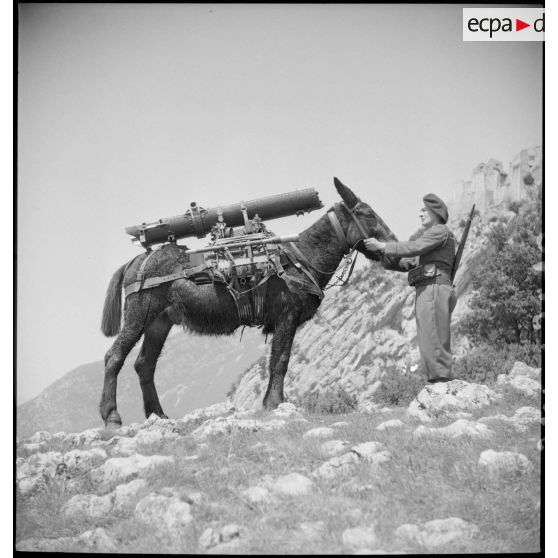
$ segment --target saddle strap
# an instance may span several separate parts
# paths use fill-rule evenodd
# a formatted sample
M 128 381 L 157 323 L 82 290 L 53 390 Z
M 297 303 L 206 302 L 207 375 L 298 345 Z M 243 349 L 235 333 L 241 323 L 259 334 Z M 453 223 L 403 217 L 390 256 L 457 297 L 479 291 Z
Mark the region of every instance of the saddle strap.
M 148 278 L 143 280 L 141 279 L 137 280 L 129 285 L 125 289 L 125 298 L 131 294 L 141 290 L 155 287 L 168 282 L 183 278 L 188 279 L 192 276 L 207 269 L 207 264 L 202 264 L 192 268 L 184 269 L 178 272 L 164 276 Z

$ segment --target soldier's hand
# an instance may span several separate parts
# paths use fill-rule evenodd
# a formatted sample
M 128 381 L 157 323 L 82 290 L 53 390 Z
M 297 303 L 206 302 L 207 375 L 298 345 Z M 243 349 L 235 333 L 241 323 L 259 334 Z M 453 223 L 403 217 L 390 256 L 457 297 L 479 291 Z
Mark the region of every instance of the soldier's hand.
M 385 249 L 385 243 L 378 240 L 372 237 L 371 238 L 365 239 L 364 238 L 363 243 L 366 249 L 373 252 L 376 251 L 384 251 Z

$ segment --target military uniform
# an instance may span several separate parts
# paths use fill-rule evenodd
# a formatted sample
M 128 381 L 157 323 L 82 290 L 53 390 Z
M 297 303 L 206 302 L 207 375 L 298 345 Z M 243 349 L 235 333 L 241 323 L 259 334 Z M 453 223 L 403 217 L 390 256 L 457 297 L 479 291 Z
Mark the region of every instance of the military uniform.
M 452 357 L 451 353 L 450 330 L 451 315 L 456 303 L 455 291 L 452 285 L 451 274 L 457 244 L 453 235 L 446 225 L 439 223 L 423 230 L 419 236 L 406 242 L 386 242 L 382 264 L 386 269 L 398 271 L 416 270 L 412 273 L 420 277 L 415 284 L 416 294 L 415 311 L 416 315 L 418 343 L 423 367 L 430 380 L 451 379 Z M 423 269 L 415 269 L 422 265 Z

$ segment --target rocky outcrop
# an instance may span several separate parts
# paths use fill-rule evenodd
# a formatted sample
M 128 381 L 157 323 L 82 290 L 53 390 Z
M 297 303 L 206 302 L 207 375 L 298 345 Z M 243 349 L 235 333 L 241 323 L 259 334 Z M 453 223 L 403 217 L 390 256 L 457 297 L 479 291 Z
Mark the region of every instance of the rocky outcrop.
M 462 542 L 466 542 L 478 534 L 480 530 L 476 525 L 469 523 L 458 517 L 432 520 L 420 525 L 412 524 L 405 524 L 398 527 L 395 533 L 396 537 L 406 544 L 417 545 L 431 551 L 449 543 Z
M 470 411 L 485 407 L 501 399 L 501 395 L 484 385 L 466 382 L 461 380 L 454 380 L 449 382 L 432 384 L 425 386 L 409 406 L 406 414 L 423 422 L 430 422 L 434 419 L 443 417 L 452 418 L 467 418 L 471 416 Z

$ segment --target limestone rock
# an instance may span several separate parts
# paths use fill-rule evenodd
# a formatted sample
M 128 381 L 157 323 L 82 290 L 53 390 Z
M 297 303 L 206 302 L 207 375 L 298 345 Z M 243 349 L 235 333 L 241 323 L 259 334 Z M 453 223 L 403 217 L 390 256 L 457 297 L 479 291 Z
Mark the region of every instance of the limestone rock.
M 418 438 L 431 435 L 441 436 L 451 438 L 455 438 L 463 436 L 467 436 L 475 438 L 489 438 L 494 433 L 485 425 L 463 419 L 460 419 L 445 427 L 437 428 L 430 428 L 423 425 L 419 426 L 413 433 L 413 437 Z
M 397 419 L 393 419 L 391 420 L 385 421 L 375 427 L 375 430 L 384 431 L 391 428 L 400 428 L 404 426 L 404 424 L 401 420 Z
M 302 416 L 298 409 L 297 409 L 295 405 L 289 402 L 285 402 L 280 404 L 273 412 L 272 414 L 280 418 L 301 418 Z
M 51 441 L 52 437 L 51 433 L 46 431 L 38 431 L 26 440 L 28 444 L 38 444 Z
M 39 489 L 43 488 L 45 485 L 45 478 L 39 475 L 33 475 L 35 476 L 24 477 L 17 481 L 17 487 L 22 495 L 27 495 L 32 493 Z
M 223 545 L 229 545 L 229 546 L 221 549 L 231 548 L 230 544 L 239 541 L 245 532 L 245 528 L 236 524 L 229 524 L 219 528 L 209 527 L 202 533 L 198 541 L 199 547 L 204 550 L 208 550 Z
M 314 486 L 312 481 L 303 475 L 296 473 L 291 473 L 278 478 L 275 482 L 272 487 L 273 492 L 281 495 L 292 496 L 298 496 L 310 494 Z
M 96 518 L 103 517 L 111 511 L 114 497 L 112 494 L 103 496 L 79 494 L 72 497 L 62 508 L 62 514 L 67 517 L 84 516 L 92 518 Z
M 511 377 L 505 374 L 502 374 L 497 377 L 497 385 L 506 386 L 510 386 L 528 396 L 539 396 L 541 389 L 541 384 L 537 381 L 527 376 L 521 375 Z
M 334 457 L 329 460 L 316 469 L 313 473 L 313 476 L 329 479 L 333 478 L 337 476 L 346 474 L 352 471 L 354 465 L 359 462 L 360 459 L 357 453 L 353 452 L 348 452 L 338 457 Z
M 355 453 L 363 460 L 370 463 L 377 464 L 385 462 L 389 460 L 391 456 L 390 452 L 386 451 L 381 451 L 382 444 L 374 441 L 368 441 L 370 442 L 365 442 L 352 447 L 350 451 Z
M 532 424 L 542 424 L 541 412 L 533 407 L 526 406 L 518 409 L 516 411 L 512 417 L 500 414 L 480 418 L 478 422 L 481 423 L 489 423 L 497 421 L 506 422 L 514 426 L 519 431 L 526 431 Z
M 63 455 L 63 462 L 70 471 L 75 471 L 79 473 L 82 473 L 89 470 L 94 467 L 101 464 L 107 457 L 107 452 L 100 448 L 95 448 L 88 450 L 73 450 Z
M 306 432 L 303 436 L 303 438 L 327 438 L 333 436 L 334 432 L 333 428 L 327 427 L 318 427 L 310 430 Z
M 123 437 L 132 437 L 136 435 L 140 431 L 143 426 L 138 423 L 130 423 L 132 424 L 125 425 L 119 428 L 116 432 L 117 435 Z
M 185 415 L 181 420 L 181 422 L 186 423 L 198 421 L 201 419 L 209 419 L 224 415 L 235 410 L 235 406 L 229 401 L 216 403 L 208 407 L 196 409 Z
M 33 454 L 22 462 L 20 464 L 16 471 L 16 475 L 17 479 L 37 475 L 43 475 L 49 477 L 53 477 L 55 476 L 58 464 L 62 462 L 62 454 L 59 452 L 51 452 Z
M 455 417 L 455 413 L 474 410 L 487 406 L 499 400 L 501 396 L 484 385 L 466 382 L 461 380 L 453 380 L 443 383 L 429 384 L 423 388 L 409 407 L 408 413 L 425 422 L 440 416 L 451 416 Z
M 66 440 L 69 441 L 72 446 L 79 446 L 88 445 L 92 442 L 101 438 L 103 434 L 103 428 L 92 428 L 79 433 L 73 433 L 67 435 Z
M 327 457 L 333 457 L 338 455 L 344 452 L 348 449 L 350 444 L 346 441 L 336 440 L 329 440 L 322 443 L 320 449 L 323 455 Z
M 81 542 L 92 552 L 105 553 L 111 553 L 116 551 L 116 542 L 109 536 L 104 528 L 96 528 L 96 529 L 87 531 L 81 534 L 77 539 Z
M 351 425 L 348 422 L 344 421 L 339 421 L 330 425 L 330 427 L 334 428 L 347 427 Z
M 254 486 L 247 489 L 243 490 L 241 494 L 249 501 L 253 503 L 259 503 L 267 501 L 270 497 L 270 493 L 268 489 L 262 486 Z
M 342 541 L 344 546 L 352 550 L 356 550 L 366 548 L 374 548 L 377 544 L 378 540 L 373 526 L 367 527 L 357 527 L 345 529 L 342 534 Z
M 409 405 L 406 412 L 406 415 L 411 418 L 416 419 L 423 423 L 431 423 L 433 420 L 429 415 L 425 406 L 418 402 L 415 398 Z
M 24 451 L 30 454 L 32 453 L 36 453 L 45 451 L 47 448 L 47 443 L 43 441 L 44 442 L 36 443 L 24 443 L 21 447 Z
M 147 490 L 148 484 L 144 479 L 136 479 L 126 484 L 122 484 L 116 487 L 116 489 L 112 492 L 114 493 L 113 510 L 117 512 L 126 512 L 133 509 L 137 503 L 141 494 Z
M 143 498 L 136 506 L 134 513 L 135 518 L 145 522 L 153 528 L 161 531 L 168 532 L 171 536 L 180 535 L 181 531 L 187 528 L 193 520 L 190 510 L 190 505 L 176 497 L 172 497 L 151 493 Z
M 176 441 L 181 435 L 168 429 L 163 430 L 159 428 L 151 428 L 147 430 L 141 430 L 133 439 L 136 446 L 147 446 L 156 444 L 161 442 Z
M 512 474 L 519 475 L 533 471 L 534 466 L 525 455 L 511 451 L 497 452 L 493 450 L 486 450 L 481 453 L 478 463 L 479 467 L 487 471 L 490 476 L 497 476 L 501 474 Z
M 103 447 L 114 457 L 127 457 L 131 456 L 136 453 L 137 453 L 138 449 L 136 440 L 134 438 L 119 436 L 115 436 L 108 441 L 104 443 Z
M 220 434 L 230 434 L 236 430 L 252 432 L 277 430 L 283 428 L 286 424 L 285 420 L 279 419 L 266 420 L 244 419 L 240 419 L 233 417 L 218 417 L 215 419 L 211 419 L 192 432 L 192 436 L 197 439 L 204 439 L 209 436 Z
M 174 463 L 174 458 L 171 456 L 158 456 L 160 455 L 146 456 L 137 454 L 129 457 L 117 457 L 111 458 L 99 467 L 91 471 L 91 477 L 92 481 L 101 485 L 105 486 L 112 483 L 123 483 L 135 477 L 138 477 L 162 467 L 170 465 Z
M 531 367 L 524 363 L 520 361 L 516 361 L 513 366 L 509 373 L 509 377 L 513 378 L 521 376 L 527 377 L 535 380 L 540 381 L 541 373 L 541 369 Z
M 542 424 L 542 419 L 540 410 L 529 406 L 525 406 L 517 409 L 513 416 L 513 420 L 516 424 L 524 426 L 531 424 Z
M 457 517 L 433 520 L 425 523 L 420 526 L 413 524 L 404 524 L 397 528 L 395 532 L 396 537 L 406 543 L 418 544 L 428 550 L 433 550 L 439 547 L 450 543 L 461 542 L 465 542 L 469 540 L 479 533 L 479 528 L 475 525 Z

